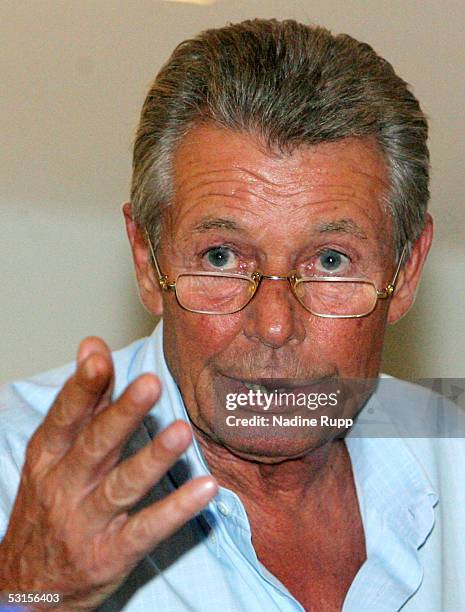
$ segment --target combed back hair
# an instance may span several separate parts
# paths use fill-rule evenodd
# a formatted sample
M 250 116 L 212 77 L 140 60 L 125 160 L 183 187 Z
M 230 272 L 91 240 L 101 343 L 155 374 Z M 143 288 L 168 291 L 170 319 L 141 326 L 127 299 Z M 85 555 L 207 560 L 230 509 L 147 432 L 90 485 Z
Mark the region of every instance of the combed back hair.
M 276 154 L 290 154 L 297 147 L 335 141 L 348 137 L 373 137 L 378 144 L 387 164 L 390 185 L 385 204 L 393 219 L 395 249 L 398 256 L 404 244 L 412 245 L 422 231 L 429 194 L 429 155 L 427 145 L 427 122 L 418 102 L 404 81 L 396 75 L 391 65 L 369 46 L 345 34 L 335 35 L 323 27 L 302 24 L 292 20 L 283 21 L 256 19 L 202 32 L 196 37 L 179 44 L 152 84 L 143 106 L 135 141 L 131 193 L 135 222 L 147 229 L 155 244 L 159 243 L 164 209 L 173 201 L 173 157 L 177 146 L 190 129 L 204 123 L 254 135 L 260 144 Z

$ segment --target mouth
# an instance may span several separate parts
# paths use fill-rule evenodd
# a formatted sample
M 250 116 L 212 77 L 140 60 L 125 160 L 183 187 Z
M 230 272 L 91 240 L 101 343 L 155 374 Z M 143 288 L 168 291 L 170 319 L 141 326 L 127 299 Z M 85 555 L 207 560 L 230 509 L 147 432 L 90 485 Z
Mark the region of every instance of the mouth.
M 329 376 L 316 379 L 300 379 L 280 377 L 266 378 L 262 377 L 253 379 L 234 377 L 221 374 L 217 390 L 224 406 L 228 394 L 247 396 L 248 400 L 241 404 L 238 409 L 249 412 L 286 414 L 307 413 L 308 409 L 300 400 L 304 397 L 326 394 L 336 391 L 338 381 L 333 376 Z

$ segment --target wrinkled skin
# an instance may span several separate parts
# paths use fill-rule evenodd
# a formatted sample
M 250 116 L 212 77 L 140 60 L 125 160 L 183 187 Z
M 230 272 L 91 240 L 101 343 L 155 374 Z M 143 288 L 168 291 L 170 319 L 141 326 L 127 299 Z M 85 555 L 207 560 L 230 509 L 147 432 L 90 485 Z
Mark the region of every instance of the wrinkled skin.
M 385 162 L 372 140 L 351 139 L 298 150 L 291 155 L 273 156 L 263 151 L 251 136 L 231 133 L 209 126 L 193 130 L 185 139 L 177 152 L 175 181 L 176 199 L 169 210 L 158 256 L 162 271 L 173 281 L 180 272 L 199 270 L 219 271 L 204 256 L 206 249 L 225 244 L 235 253 L 222 271 L 259 269 L 267 274 L 283 275 L 296 267 L 307 275 L 313 274 L 320 263 L 316 254 L 323 248 L 337 249 L 351 257 L 352 265 L 349 271 L 369 277 L 381 289 L 391 280 L 395 267 L 391 218 L 385 212 L 384 200 L 388 187 Z M 191 419 L 205 441 L 216 440 L 239 456 L 263 462 L 275 462 L 292 457 L 303 456 L 323 442 L 326 433 L 310 431 L 306 437 L 283 436 L 271 442 L 266 436 L 250 437 L 218 426 L 224 407 L 224 395 L 230 379 L 252 380 L 257 378 L 318 379 L 329 377 L 352 379 L 377 378 L 386 323 L 398 320 L 411 305 L 421 269 L 431 238 L 430 218 L 410 260 L 401 273 L 394 298 L 389 301 L 380 301 L 371 315 L 358 319 L 323 319 L 310 314 L 297 302 L 286 282 L 263 281 L 257 293 L 247 307 L 235 314 L 216 316 L 192 313 L 180 308 L 173 293 L 164 293 L 162 304 L 147 254 L 145 239 L 131 221 L 129 204 L 126 208 L 128 229 L 133 248 L 142 299 L 149 310 L 164 315 L 164 349 L 169 366 L 180 388 Z M 240 228 L 219 227 L 218 218 Z M 328 224 L 342 221 L 332 232 Z

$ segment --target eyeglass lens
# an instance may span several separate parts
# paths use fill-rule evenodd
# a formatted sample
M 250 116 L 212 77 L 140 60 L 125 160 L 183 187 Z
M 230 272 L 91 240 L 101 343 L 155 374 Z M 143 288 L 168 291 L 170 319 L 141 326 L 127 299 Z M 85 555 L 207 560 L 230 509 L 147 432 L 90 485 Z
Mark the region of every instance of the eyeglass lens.
M 376 289 L 371 282 L 338 280 L 327 281 L 323 280 L 297 280 L 294 290 L 297 298 L 306 309 L 317 315 L 336 316 L 359 316 L 372 311 L 377 299 Z M 238 311 L 248 303 L 255 291 L 255 283 L 249 279 L 237 277 L 181 274 L 178 278 L 176 284 L 177 297 L 181 305 L 189 310 L 222 314 L 226 314 Z

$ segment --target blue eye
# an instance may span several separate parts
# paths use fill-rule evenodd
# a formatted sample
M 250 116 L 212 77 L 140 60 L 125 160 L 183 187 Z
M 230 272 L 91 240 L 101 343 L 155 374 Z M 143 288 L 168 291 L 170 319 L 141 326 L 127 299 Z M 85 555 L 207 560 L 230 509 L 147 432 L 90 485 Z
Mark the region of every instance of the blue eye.
M 349 258 L 342 253 L 338 251 L 331 249 L 327 249 L 320 253 L 318 257 L 318 262 L 316 266 L 319 271 L 331 273 L 341 273 L 345 272 L 350 262 Z
M 228 269 L 234 267 L 236 264 L 236 257 L 229 247 L 219 246 L 211 249 L 205 254 L 207 262 L 211 265 L 216 268 L 223 269 Z

